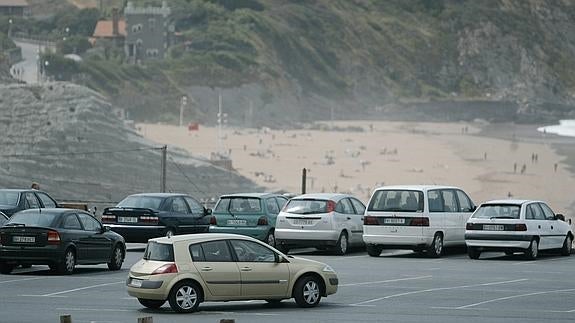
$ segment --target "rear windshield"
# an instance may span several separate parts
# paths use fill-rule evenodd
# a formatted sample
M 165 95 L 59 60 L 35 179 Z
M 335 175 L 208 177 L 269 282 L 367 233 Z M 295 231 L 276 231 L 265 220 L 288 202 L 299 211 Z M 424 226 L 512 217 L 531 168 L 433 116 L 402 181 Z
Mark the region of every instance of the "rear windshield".
M 132 208 L 146 208 L 154 210 L 159 210 L 161 202 L 162 202 L 163 198 L 159 197 L 141 196 L 129 196 L 125 198 L 125 199 L 118 203 L 117 207 Z
M 479 207 L 472 217 L 475 218 L 481 218 L 494 219 L 498 218 L 503 219 L 520 219 L 520 205 L 502 204 L 490 204 L 488 205 L 483 205 Z
M 174 259 L 173 244 L 163 244 L 155 242 L 149 242 L 147 246 L 143 257 L 145 260 L 164 261 L 169 261 L 173 263 Z
M 295 214 L 314 214 L 327 213 L 327 200 L 307 199 L 291 199 L 287 204 L 284 210 L 284 212 Z
M 52 213 L 28 212 L 20 212 L 13 215 L 6 224 L 9 226 L 10 224 L 15 225 L 33 226 L 44 227 L 52 227 L 54 221 L 58 214 Z
M 405 212 L 423 212 L 423 208 L 424 200 L 422 191 L 406 190 L 378 190 L 373 195 L 369 203 L 368 211 L 382 211 Z
M 262 211 L 261 206 L 261 201 L 259 198 L 241 197 L 235 197 L 231 198 L 221 198 L 218 202 L 213 212 L 224 213 L 230 212 L 233 213 L 257 213 Z
M 16 206 L 18 202 L 18 196 L 19 196 L 18 192 L 17 192 L 4 191 L 0 192 L 0 203 L 1 205 L 5 205 Z

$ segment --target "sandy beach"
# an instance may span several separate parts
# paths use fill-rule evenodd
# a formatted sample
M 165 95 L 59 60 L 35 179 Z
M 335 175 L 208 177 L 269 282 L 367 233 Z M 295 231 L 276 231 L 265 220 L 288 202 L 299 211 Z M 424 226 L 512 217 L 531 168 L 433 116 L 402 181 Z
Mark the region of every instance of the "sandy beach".
M 194 154 L 210 158 L 211 154 L 220 151 L 230 154 L 235 169 L 269 191 L 285 191 L 299 193 L 301 189 L 301 175 L 303 167 L 308 169 L 307 192 L 349 192 L 366 202 L 373 188 L 383 185 L 420 184 L 441 184 L 458 186 L 468 192 L 476 204 L 486 200 L 511 197 L 516 198 L 539 199 L 547 201 L 556 212 L 572 217 L 571 207 L 575 201 L 575 197 L 570 191 L 575 177 L 569 170 L 565 160 L 550 143 L 541 140 L 518 137 L 508 131 L 505 139 L 488 137 L 480 134 L 484 123 L 436 123 L 347 121 L 341 122 L 317 124 L 310 129 L 287 130 L 223 128 L 219 146 L 217 128 L 200 126 L 198 131 L 190 131 L 185 127 L 154 124 L 142 124 L 136 125 L 142 135 L 156 142 L 185 149 Z M 505 125 L 501 125 L 500 132 L 505 133 Z

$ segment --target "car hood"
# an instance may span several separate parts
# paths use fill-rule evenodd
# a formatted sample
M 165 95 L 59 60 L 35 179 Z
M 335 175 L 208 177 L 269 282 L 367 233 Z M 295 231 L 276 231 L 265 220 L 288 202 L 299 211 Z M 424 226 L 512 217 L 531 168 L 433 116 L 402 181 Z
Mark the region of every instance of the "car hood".
M 327 265 L 327 264 L 317 261 L 299 257 L 292 257 L 290 256 L 286 259 L 292 264 L 303 266 L 309 266 L 316 267 L 322 269 Z

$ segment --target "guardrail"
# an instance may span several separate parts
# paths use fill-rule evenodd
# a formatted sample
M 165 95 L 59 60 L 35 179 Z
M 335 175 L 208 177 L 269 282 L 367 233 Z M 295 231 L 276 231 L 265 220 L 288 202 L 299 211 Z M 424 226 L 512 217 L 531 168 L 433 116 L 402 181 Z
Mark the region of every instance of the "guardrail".
M 71 315 L 67 314 L 65 315 L 61 315 L 60 318 L 60 323 L 72 323 L 72 319 Z M 137 323 L 153 323 L 153 317 L 149 316 L 147 317 L 142 317 L 137 319 Z M 235 319 L 222 319 L 221 318 L 220 323 L 235 323 Z

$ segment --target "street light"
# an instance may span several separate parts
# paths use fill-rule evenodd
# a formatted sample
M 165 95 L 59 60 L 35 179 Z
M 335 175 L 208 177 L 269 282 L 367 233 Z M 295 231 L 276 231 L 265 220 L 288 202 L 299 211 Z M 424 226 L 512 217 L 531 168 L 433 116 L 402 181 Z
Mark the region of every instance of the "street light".
M 9 26 L 8 33 L 8 37 L 11 38 L 12 31 L 12 27 L 13 21 L 12 19 L 9 19 Z
M 68 28 L 70 27 L 66 27 L 65 30 L 65 34 L 63 38 L 63 41 L 66 41 L 69 34 L 70 29 Z
M 44 62 L 44 75 L 45 81 L 48 81 L 48 78 L 47 69 L 49 65 L 49 61 L 47 60 L 45 61 Z

